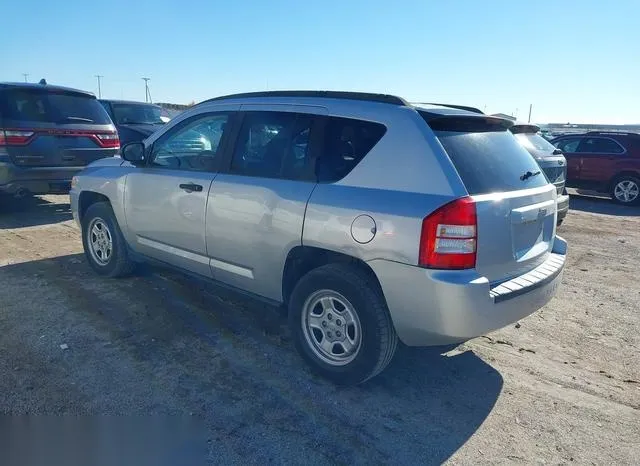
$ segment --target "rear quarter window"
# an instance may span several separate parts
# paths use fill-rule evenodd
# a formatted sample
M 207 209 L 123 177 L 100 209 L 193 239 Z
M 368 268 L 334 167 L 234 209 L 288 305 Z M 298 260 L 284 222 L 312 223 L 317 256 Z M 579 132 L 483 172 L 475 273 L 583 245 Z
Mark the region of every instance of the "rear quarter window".
M 333 182 L 338 181 L 350 173 L 359 162 L 367 155 L 386 133 L 386 126 L 379 123 L 355 119 L 336 117 L 328 117 L 325 128 L 322 153 L 316 163 L 316 174 L 319 182 Z
M 35 122 L 91 124 L 112 124 L 109 116 L 98 100 L 92 97 L 62 92 L 48 92 L 39 90 L 21 89 L 7 90 L 0 92 L 0 116 L 4 120 L 19 122 Z

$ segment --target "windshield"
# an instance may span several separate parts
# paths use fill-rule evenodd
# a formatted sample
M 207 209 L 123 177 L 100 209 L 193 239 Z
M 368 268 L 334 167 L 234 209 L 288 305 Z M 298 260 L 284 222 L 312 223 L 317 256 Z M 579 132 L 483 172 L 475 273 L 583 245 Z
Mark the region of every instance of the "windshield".
M 116 124 L 163 124 L 167 121 L 161 107 L 153 105 L 129 103 L 113 103 L 112 105 Z
M 520 133 L 515 135 L 520 144 L 528 150 L 540 151 L 551 155 L 556 148 L 548 141 L 541 135 L 537 133 Z

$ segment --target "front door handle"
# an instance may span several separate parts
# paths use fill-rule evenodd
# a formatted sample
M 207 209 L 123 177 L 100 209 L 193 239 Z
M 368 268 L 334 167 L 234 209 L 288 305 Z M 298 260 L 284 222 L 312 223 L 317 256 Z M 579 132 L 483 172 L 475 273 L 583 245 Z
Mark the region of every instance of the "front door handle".
M 201 185 L 196 184 L 192 183 L 187 183 L 185 184 L 180 184 L 179 187 L 184 190 L 188 192 L 200 192 L 203 190 L 203 186 Z

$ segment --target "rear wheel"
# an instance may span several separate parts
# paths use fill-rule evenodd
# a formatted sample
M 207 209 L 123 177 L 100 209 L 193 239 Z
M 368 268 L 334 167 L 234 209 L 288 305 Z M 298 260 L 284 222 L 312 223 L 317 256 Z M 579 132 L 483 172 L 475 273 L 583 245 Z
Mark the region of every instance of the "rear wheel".
M 640 200 L 640 180 L 631 176 L 622 176 L 614 181 L 611 192 L 612 197 L 615 202 L 625 205 L 630 205 L 637 204 Z
M 380 373 L 390 362 L 397 347 L 398 340 L 383 296 L 376 285 L 372 284 L 370 278 L 355 267 L 339 264 L 329 264 L 313 270 L 299 280 L 293 292 L 289 304 L 289 324 L 298 351 L 314 371 L 338 384 L 351 385 L 361 383 Z
M 98 202 L 89 206 L 82 219 L 82 236 L 85 255 L 90 265 L 98 274 L 109 277 L 118 277 L 130 274 L 135 264 L 129 258 L 125 240 L 121 232 L 110 204 L 106 202 Z

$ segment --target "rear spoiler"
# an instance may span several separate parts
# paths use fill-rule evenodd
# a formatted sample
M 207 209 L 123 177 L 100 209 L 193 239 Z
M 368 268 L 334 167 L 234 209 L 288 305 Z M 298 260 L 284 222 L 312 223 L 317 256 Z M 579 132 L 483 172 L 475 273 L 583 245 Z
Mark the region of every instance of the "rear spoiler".
M 432 105 L 444 107 L 452 108 L 460 110 L 468 111 L 473 113 L 484 114 L 484 112 L 477 108 L 468 106 L 449 104 L 438 103 L 426 102 L 417 102 L 414 104 L 419 105 Z

